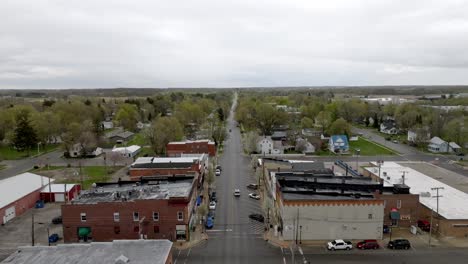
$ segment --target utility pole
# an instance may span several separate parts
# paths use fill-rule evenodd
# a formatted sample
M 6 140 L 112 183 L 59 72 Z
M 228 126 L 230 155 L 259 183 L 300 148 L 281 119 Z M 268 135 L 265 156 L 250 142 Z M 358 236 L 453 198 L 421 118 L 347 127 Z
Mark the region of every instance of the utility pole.
M 431 246 L 431 241 L 432 233 L 433 217 L 433 211 L 431 207 L 430 223 L 429 237 L 429 241 L 428 244 L 430 248 Z
M 31 238 L 32 240 L 31 245 L 34 246 L 34 239 L 35 241 L 34 234 L 34 214 L 32 214 L 31 227 Z
M 434 197 L 438 200 L 435 201 L 437 201 L 436 205 L 437 221 L 437 230 L 438 232 L 439 222 L 439 218 L 440 220 L 439 213 L 439 198 L 444 196 L 439 195 L 439 190 L 443 190 L 445 188 L 443 187 L 433 187 L 435 188 L 431 188 L 431 190 L 435 190 L 436 192 L 436 196 L 431 196 Z M 431 228 L 432 230 L 432 225 Z
M 356 172 L 359 173 L 359 161 L 360 149 L 355 149 L 356 153 Z

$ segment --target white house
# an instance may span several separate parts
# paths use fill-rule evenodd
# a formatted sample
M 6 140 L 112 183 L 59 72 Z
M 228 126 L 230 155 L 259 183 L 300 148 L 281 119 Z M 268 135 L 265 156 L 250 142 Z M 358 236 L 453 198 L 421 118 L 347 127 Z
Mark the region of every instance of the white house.
M 282 154 L 284 153 L 284 149 L 281 141 L 276 141 L 272 140 L 270 136 L 265 136 L 258 141 L 257 146 L 257 152 L 261 154 Z
M 435 153 L 457 153 L 462 149 L 459 145 L 454 142 L 447 142 L 438 137 L 434 137 L 429 141 L 428 150 Z
M 103 153 L 103 149 L 99 147 L 94 148 L 92 151 L 84 152 L 81 144 L 77 143 L 78 144 L 74 144 L 68 152 L 69 157 L 73 158 L 84 157 L 95 157 L 100 155 Z
M 380 125 L 380 132 L 387 134 L 389 134 L 393 135 L 398 133 L 398 129 L 396 127 L 396 123 L 394 120 L 388 119 L 386 120 L 384 120 Z
M 114 147 L 112 150 L 113 153 L 118 153 L 125 157 L 131 158 L 136 156 L 141 150 L 141 147 L 137 145 L 131 145 L 133 146 L 123 147 Z
M 418 128 L 414 129 L 408 130 L 407 138 L 408 142 L 428 142 L 430 138 L 430 133 L 428 130 L 428 128 Z
M 112 121 L 103 121 L 101 124 L 103 129 L 106 130 L 106 129 L 110 129 L 114 128 L 114 125 Z

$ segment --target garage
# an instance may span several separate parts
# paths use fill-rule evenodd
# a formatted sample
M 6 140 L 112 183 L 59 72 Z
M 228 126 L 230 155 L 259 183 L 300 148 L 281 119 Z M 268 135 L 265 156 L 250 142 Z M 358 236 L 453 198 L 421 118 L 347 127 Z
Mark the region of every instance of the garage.
M 67 184 L 51 184 L 44 187 L 41 192 L 41 200 L 45 201 L 46 202 L 65 202 L 73 200 L 79 193 L 82 187 L 78 184 L 69 183 Z
M 22 214 L 36 205 L 36 201 L 40 199 L 40 193 L 42 188 L 55 180 L 32 173 L 27 172 L 15 176 L 0 180 L 0 223 L 5 224 L 11 221 L 16 217 Z
M 55 202 L 65 202 L 65 194 L 63 193 L 56 193 L 55 195 L 54 193 Z

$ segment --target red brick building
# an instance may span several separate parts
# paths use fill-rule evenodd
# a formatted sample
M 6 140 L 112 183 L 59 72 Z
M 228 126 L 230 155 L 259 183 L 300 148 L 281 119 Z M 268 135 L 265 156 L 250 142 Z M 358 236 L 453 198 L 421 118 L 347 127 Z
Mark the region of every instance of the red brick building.
M 44 201 L 45 202 L 64 202 L 73 200 L 79 193 L 81 189 L 81 185 L 77 184 L 73 184 L 69 183 L 71 184 L 51 184 L 44 187 L 41 191 L 40 195 L 40 199 Z
M 195 211 L 197 191 L 194 177 L 180 176 L 156 180 L 135 182 L 131 181 L 114 183 L 101 183 L 91 190 L 84 191 L 73 201 L 62 206 L 63 232 L 65 242 L 92 241 L 111 241 L 117 239 L 136 239 L 140 238 L 155 239 L 168 239 L 172 241 L 182 241 L 189 240 L 190 235 L 189 230 L 195 222 Z
M 166 147 L 166 152 L 167 156 L 172 157 L 179 157 L 183 154 L 201 154 L 199 153 L 207 154 L 213 158 L 216 154 L 216 147 L 214 142 L 209 140 L 198 140 L 196 141 L 173 142 L 168 143 Z
M 208 155 L 204 154 L 200 154 L 198 155 L 193 155 L 181 157 L 140 157 L 130 166 L 129 173 L 131 180 L 139 180 L 142 178 L 156 178 L 160 176 L 187 174 L 194 174 L 198 179 L 199 183 L 201 183 L 208 165 Z
M 32 173 L 23 173 L 0 181 L 0 223 L 5 224 L 28 210 L 34 207 L 36 203 L 40 198 L 40 193 L 44 186 L 55 180 Z

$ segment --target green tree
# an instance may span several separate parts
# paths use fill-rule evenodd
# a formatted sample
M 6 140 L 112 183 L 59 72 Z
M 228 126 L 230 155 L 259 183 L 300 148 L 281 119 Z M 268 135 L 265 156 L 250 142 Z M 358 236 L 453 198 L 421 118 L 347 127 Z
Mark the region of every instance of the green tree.
M 336 120 L 329 126 L 328 133 L 331 135 L 341 135 L 343 134 L 349 136 L 351 133 L 351 127 L 348 123 L 347 121 L 342 118 L 340 118 Z
M 301 120 L 301 127 L 304 128 L 312 128 L 314 125 L 314 120 L 308 117 L 303 117 Z
M 131 104 L 122 104 L 116 114 L 115 119 L 119 122 L 121 126 L 128 130 L 135 131 L 138 120 L 138 113 L 137 108 L 135 105 Z
M 317 124 L 321 127 L 322 131 L 322 134 L 324 134 L 327 129 L 330 125 L 332 121 L 332 116 L 330 112 L 325 111 L 321 111 L 316 117 Z
M 35 147 L 38 142 L 36 133 L 30 123 L 30 112 L 26 110 L 22 110 L 17 114 L 16 119 L 16 126 L 13 140 L 13 144 L 18 151 L 23 151 L 27 150 L 29 156 L 29 152 L 31 148 Z
M 172 141 L 177 141 L 182 139 L 183 135 L 183 129 L 181 125 L 177 119 L 173 117 L 160 117 L 153 121 L 152 125 L 146 132 L 146 136 L 151 145 L 152 148 L 155 153 L 160 154 L 165 153 L 166 144 Z

